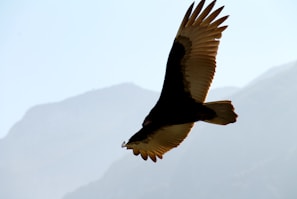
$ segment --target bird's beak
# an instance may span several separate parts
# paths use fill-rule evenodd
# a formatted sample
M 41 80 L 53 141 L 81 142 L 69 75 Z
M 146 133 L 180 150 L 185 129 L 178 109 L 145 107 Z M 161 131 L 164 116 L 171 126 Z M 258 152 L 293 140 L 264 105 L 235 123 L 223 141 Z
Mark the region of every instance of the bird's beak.
M 121 146 L 122 148 L 126 147 L 126 142 L 124 141 Z

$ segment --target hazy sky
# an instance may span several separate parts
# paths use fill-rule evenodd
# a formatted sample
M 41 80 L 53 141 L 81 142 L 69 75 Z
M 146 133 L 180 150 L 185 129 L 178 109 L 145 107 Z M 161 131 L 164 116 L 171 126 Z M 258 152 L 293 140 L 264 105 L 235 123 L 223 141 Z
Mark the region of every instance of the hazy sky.
M 21 119 L 26 111 L 31 107 L 38 104 L 58 101 L 91 90 L 129 81 L 150 89 L 159 91 L 162 85 L 167 58 L 172 42 L 182 18 L 186 10 L 192 1 L 187 0 L 119 1 L 111 0 L 107 1 L 89 0 L 82 1 L 68 0 L 63 1 L 53 0 L 5 0 L 0 2 L 0 99 L 0 137 L 4 136 L 15 122 Z M 223 14 L 231 15 L 225 24 L 229 25 L 228 29 L 224 32 L 220 47 L 217 61 L 218 65 L 213 87 L 234 86 L 241 87 L 271 67 L 297 60 L 297 14 L 297 0 L 248 0 L 244 1 L 232 0 L 217 0 L 217 6 L 226 5 Z

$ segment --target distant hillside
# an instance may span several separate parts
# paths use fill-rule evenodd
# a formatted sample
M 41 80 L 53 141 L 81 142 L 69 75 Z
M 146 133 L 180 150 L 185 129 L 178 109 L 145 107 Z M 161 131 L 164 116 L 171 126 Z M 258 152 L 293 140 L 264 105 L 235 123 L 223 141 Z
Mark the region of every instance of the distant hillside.
M 19 199 L 59 199 L 65 194 L 83 185 L 87 184 L 100 178 L 113 162 L 127 154 L 121 147 L 122 142 L 126 140 L 139 129 L 144 118 L 156 101 L 160 94 L 146 90 L 129 83 L 92 91 L 59 102 L 35 106 L 27 112 L 22 120 L 15 124 L 5 139 L 0 140 L 0 198 Z M 210 98 L 224 95 L 235 91 L 235 88 L 226 88 L 222 89 L 217 89 L 214 94 L 210 94 Z
M 96 179 L 100 178 L 110 165 L 114 161 L 123 156 L 125 152 L 121 147 L 122 142 L 125 140 L 138 129 L 144 117 L 155 102 L 158 96 L 157 93 L 140 88 L 132 84 L 122 84 L 113 87 L 91 91 L 78 96 L 67 99 L 61 102 L 39 105 L 29 110 L 21 121 L 14 125 L 7 137 L 0 142 L 0 198 L 11 199 L 59 199 L 66 193 L 78 187 Z
M 124 150 L 119 146 L 139 129 L 143 119 L 156 101 L 159 94 L 128 83 L 88 92 L 59 102 L 35 106 L 26 113 L 22 120 L 15 124 L 7 136 L 0 141 L 0 198 L 15 199 L 61 199 L 64 195 L 66 199 L 91 198 L 108 198 L 112 199 L 129 196 L 129 198 L 177 198 L 195 196 L 202 198 L 290 198 L 296 197 L 295 186 L 297 177 L 293 171 L 297 165 L 297 157 L 295 117 L 296 85 L 297 66 L 293 64 L 291 67 L 279 68 L 275 72 L 263 75 L 243 89 L 229 88 L 216 89 L 208 95 L 208 100 L 225 99 L 232 99 L 240 118 L 236 124 L 222 127 L 202 123 L 198 123 L 190 135 L 180 147 L 165 154 L 164 159 L 155 164 L 151 162 L 146 162 L 132 155 L 131 151 Z
M 232 125 L 224 126 L 217 126 L 208 124 L 198 123 L 188 138 L 179 147 L 164 155 L 164 159 L 159 161 L 155 164 L 149 161 L 145 162 L 139 157 L 134 157 L 130 150 L 125 157 L 113 164 L 103 177 L 66 195 L 64 199 L 96 199 L 100 198 L 117 199 L 123 198 L 136 199 L 167 198 L 173 199 L 188 198 L 229 199 L 293 199 L 297 198 L 296 186 L 297 182 L 297 147 L 296 143 L 297 137 L 296 117 L 297 107 L 297 62 L 289 67 L 279 68 L 272 75 L 270 71 L 230 97 L 233 101 L 239 115 L 238 122 Z

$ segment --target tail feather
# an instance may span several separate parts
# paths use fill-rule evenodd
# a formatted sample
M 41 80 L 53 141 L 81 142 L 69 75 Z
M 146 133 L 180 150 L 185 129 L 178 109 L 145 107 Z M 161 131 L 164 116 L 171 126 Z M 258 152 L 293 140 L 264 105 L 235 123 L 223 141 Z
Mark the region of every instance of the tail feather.
M 205 106 L 211 109 L 216 112 L 216 117 L 210 120 L 202 120 L 209 123 L 210 123 L 222 125 L 226 125 L 227 124 L 236 122 L 237 115 L 234 111 L 234 108 L 231 102 L 232 101 L 225 100 L 223 101 L 219 101 L 204 103 L 204 107 Z

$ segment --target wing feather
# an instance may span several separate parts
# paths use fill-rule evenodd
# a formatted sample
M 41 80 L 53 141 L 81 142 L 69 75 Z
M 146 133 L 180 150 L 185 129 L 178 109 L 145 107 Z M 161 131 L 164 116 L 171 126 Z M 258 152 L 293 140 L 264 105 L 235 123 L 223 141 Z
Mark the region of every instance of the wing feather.
M 194 22 L 193 25 L 199 25 L 205 18 L 210 12 L 214 6 L 216 1 L 217 0 L 215 0 L 211 2 L 202 12 Z
M 206 18 L 204 19 L 201 25 L 207 25 L 208 27 L 208 23 L 209 24 L 220 14 L 224 7 L 223 5 L 222 7 L 221 7 L 217 9 L 213 12 Z
M 206 0 L 203 0 L 199 2 L 199 3 L 193 12 L 186 24 L 186 26 L 190 26 L 195 22 L 196 18 L 201 11 L 204 5 L 205 1 Z M 186 16 L 185 15 L 184 20 L 186 20 Z

